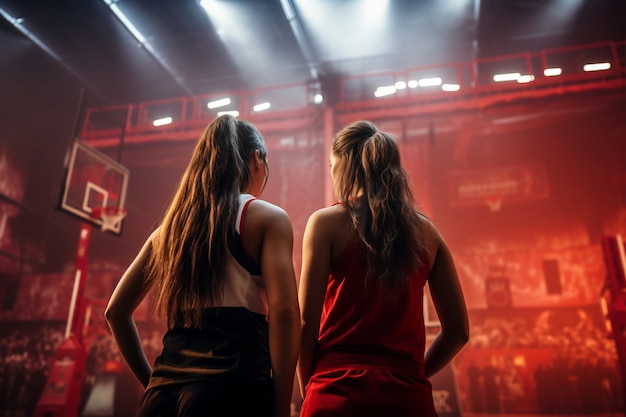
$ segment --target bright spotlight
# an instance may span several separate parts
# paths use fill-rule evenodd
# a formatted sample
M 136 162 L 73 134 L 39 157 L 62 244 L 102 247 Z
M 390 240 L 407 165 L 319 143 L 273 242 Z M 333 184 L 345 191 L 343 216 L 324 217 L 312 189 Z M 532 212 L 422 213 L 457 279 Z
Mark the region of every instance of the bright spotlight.
M 534 80 L 534 76 L 532 75 L 528 75 L 520 75 L 517 80 L 518 83 L 528 83 L 533 81 Z
M 431 78 L 426 78 L 418 80 L 418 84 L 420 87 L 437 86 L 441 85 L 443 80 L 439 77 L 433 77 Z
M 607 62 L 602 62 L 600 63 L 589 63 L 584 65 L 583 67 L 584 71 L 588 72 L 597 71 L 607 70 L 611 68 L 611 64 Z
M 509 73 L 497 74 L 493 76 L 493 80 L 496 82 L 511 81 L 515 81 L 522 75 L 518 72 L 516 73 Z
M 396 93 L 396 87 L 394 86 L 381 86 L 380 88 L 379 86 L 375 92 L 375 97 L 381 97 L 391 95 Z
M 406 89 L 407 87 L 407 83 L 403 81 L 399 81 L 395 83 L 394 86 L 397 90 Z
M 459 91 L 460 89 L 460 85 L 458 84 L 443 84 L 442 86 L 442 90 L 448 92 Z
M 212 109 L 225 106 L 230 104 L 231 103 L 231 99 L 227 97 L 228 98 L 224 98 L 208 102 L 206 106 L 210 109 Z
M 558 76 L 562 74 L 562 69 L 557 67 L 553 67 L 555 68 L 548 68 L 544 69 L 544 76 Z
M 167 125 L 172 123 L 173 121 L 172 117 L 166 117 L 162 118 L 156 119 L 152 122 L 153 126 L 157 127 Z
M 271 106 L 272 105 L 268 102 L 262 102 L 264 103 L 260 103 L 254 106 L 253 109 L 256 112 L 260 112 L 266 110 L 268 110 Z
M 233 111 L 219 111 L 217 114 L 218 117 L 224 115 L 230 115 L 234 117 L 238 117 L 239 116 L 239 112 L 235 110 L 231 110 Z

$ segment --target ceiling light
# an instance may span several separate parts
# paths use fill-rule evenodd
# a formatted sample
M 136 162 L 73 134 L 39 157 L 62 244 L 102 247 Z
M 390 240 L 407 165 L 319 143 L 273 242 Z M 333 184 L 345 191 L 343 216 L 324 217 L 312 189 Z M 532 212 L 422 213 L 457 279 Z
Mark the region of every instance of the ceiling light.
M 415 80 L 410 80 L 408 83 L 408 87 L 410 88 L 414 88 L 418 87 L 418 82 Z
M 294 145 L 295 141 L 295 138 L 293 137 L 284 137 L 286 138 L 281 138 L 279 141 L 280 144 L 284 146 Z
M 270 108 L 271 106 L 269 102 L 263 102 L 265 103 L 260 103 L 254 106 L 253 109 L 256 112 L 258 112 L 266 110 Z
M 216 100 L 211 101 L 207 103 L 207 108 L 212 109 L 225 106 L 230 104 L 231 103 L 231 99 L 227 97 L 228 98 L 224 98 Z
M 439 77 L 432 77 L 434 78 L 429 78 L 419 79 L 418 84 L 420 87 L 437 86 L 442 84 L 442 79 Z
M 152 122 L 153 126 L 157 127 L 160 126 L 171 124 L 173 121 L 172 117 L 163 117 L 165 118 L 156 119 Z
M 548 68 L 544 69 L 544 76 L 558 76 L 562 74 L 562 69 L 557 67 L 553 67 L 555 68 Z
M 585 64 L 583 67 L 584 71 L 590 72 L 592 71 L 596 71 L 607 70 L 611 68 L 611 64 L 607 62 L 603 62 L 599 63 L 593 63 Z
M 321 94 L 315 94 L 314 98 L 313 100 L 315 104 L 321 104 L 323 101 L 323 95 Z
M 493 80 L 496 82 L 511 81 L 515 81 L 522 75 L 518 72 L 516 73 L 509 73 L 497 74 L 493 76 Z
M 407 87 L 407 83 L 403 81 L 399 81 L 395 83 L 394 86 L 397 90 L 404 89 L 408 88 Z
M 532 75 L 521 75 L 517 80 L 518 83 L 528 83 L 533 81 L 534 80 L 534 76 Z
M 458 84 L 443 84 L 442 86 L 442 90 L 447 92 L 458 91 L 460 90 L 460 85 Z
M 107 5 L 117 18 L 133 36 L 139 44 L 142 47 L 153 57 L 184 91 L 190 96 L 192 95 L 189 89 L 185 85 L 182 79 L 177 74 L 177 72 L 173 71 L 167 61 L 154 49 L 150 43 L 141 33 L 135 25 L 131 22 L 117 5 L 117 0 L 101 0 Z
M 394 94 L 396 93 L 396 87 L 394 86 L 381 86 L 380 88 L 379 86 L 375 92 L 375 96 L 377 97 L 381 97 Z
M 24 19 L 20 17 L 14 18 L 4 10 L 5 9 L 0 8 L 0 16 L 6 20 L 20 32 L 36 45 L 71 72 L 77 76 L 77 78 L 82 79 L 72 68 L 68 66 L 66 62 L 62 59 L 44 43 L 32 33 L 25 28 L 22 24 Z
M 110 8 L 111 10 L 117 17 L 122 23 L 131 33 L 140 44 L 146 44 L 146 39 L 140 32 L 125 15 L 112 0 L 103 0 Z
M 212 0 L 202 0 L 199 2 L 202 7 L 208 12 L 210 11 L 211 7 L 216 6 L 216 1 Z
M 291 20 L 296 18 L 296 16 L 295 12 L 293 8 L 288 0 L 280 0 L 280 3 L 283 9 L 284 14 L 288 21 L 292 21 Z
M 235 110 L 231 111 L 219 111 L 217 114 L 218 117 L 224 115 L 230 115 L 234 117 L 238 117 L 239 116 L 239 112 Z

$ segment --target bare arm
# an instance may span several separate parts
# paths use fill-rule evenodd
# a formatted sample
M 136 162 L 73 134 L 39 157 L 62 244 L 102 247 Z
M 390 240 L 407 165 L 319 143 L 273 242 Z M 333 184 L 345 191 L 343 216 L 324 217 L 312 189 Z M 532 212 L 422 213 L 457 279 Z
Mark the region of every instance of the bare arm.
M 302 311 L 301 328 L 302 326 L 301 349 L 297 369 L 300 393 L 303 399 L 305 396 L 305 388 L 313 372 L 314 366 L 314 358 L 317 345 L 322 309 L 325 297 L 331 258 L 331 244 L 328 236 L 319 220 L 319 213 L 314 213 L 309 219 L 303 236 L 302 267 L 299 288 L 299 300 Z
M 295 369 L 300 341 L 299 316 L 296 282 L 292 256 L 293 246 L 293 233 L 290 221 L 286 213 L 277 207 L 271 206 L 269 210 L 265 210 L 263 217 L 264 230 L 261 251 L 261 266 L 268 300 L 269 314 L 269 343 L 275 392 L 276 416 L 290 416 L 290 408 L 294 379 Z
M 431 377 L 445 367 L 467 342 L 469 337 L 469 325 L 467 312 L 461 286 L 451 253 L 445 242 L 437 232 L 437 238 L 438 246 L 436 255 L 429 279 L 429 286 L 434 305 L 441 323 L 441 331 L 435 338 L 425 353 L 425 372 L 427 377 Z
M 144 283 L 143 269 L 146 263 L 151 247 L 151 238 L 149 238 L 144 245 L 137 256 L 123 275 L 112 294 L 105 311 L 106 320 L 122 355 L 130 369 L 144 388 L 147 386 L 152 370 L 142 346 L 139 333 L 132 315 L 147 293 L 149 289 Z

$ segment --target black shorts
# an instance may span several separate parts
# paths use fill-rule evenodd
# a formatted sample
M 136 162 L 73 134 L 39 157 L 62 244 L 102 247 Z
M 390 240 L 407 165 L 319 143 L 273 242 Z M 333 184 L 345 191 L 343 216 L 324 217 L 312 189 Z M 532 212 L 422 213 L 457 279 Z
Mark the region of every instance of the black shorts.
M 274 406 L 273 384 L 271 380 L 266 382 L 256 383 L 227 382 L 223 381 L 167 385 L 149 389 L 142 396 L 137 415 L 141 417 L 170 417 L 177 416 L 181 417 L 212 416 L 243 416 L 247 417 L 258 416 L 273 416 Z

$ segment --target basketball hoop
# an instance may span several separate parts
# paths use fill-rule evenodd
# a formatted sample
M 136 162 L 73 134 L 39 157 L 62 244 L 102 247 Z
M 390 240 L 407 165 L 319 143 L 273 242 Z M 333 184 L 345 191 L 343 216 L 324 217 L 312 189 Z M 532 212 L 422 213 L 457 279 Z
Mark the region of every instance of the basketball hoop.
M 100 206 L 92 208 L 91 212 L 93 217 L 102 220 L 101 229 L 103 231 L 109 231 L 118 232 L 120 228 L 121 222 L 125 217 L 128 211 L 124 208 L 115 206 Z
M 493 196 L 489 196 L 485 198 L 485 202 L 489 208 L 492 213 L 499 212 L 501 208 L 502 204 L 502 196 L 495 195 Z

